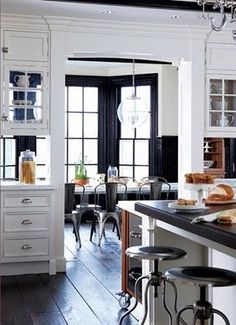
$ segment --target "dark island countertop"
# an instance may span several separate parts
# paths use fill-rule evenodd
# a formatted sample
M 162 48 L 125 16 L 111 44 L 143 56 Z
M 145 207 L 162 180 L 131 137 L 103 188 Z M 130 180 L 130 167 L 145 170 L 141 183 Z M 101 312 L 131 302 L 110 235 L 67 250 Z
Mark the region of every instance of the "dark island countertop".
M 168 203 L 172 201 L 140 201 L 135 203 L 135 210 L 143 214 L 163 222 L 167 224 L 188 232 L 190 234 L 200 236 L 200 237 L 211 241 L 233 250 L 236 249 L 236 224 L 232 225 L 222 225 L 215 223 L 202 223 L 192 224 L 191 221 L 196 217 L 218 212 L 223 210 L 236 208 L 236 204 L 218 205 L 209 205 L 208 209 L 204 209 L 198 213 L 182 213 L 176 212 L 172 209 L 168 208 Z M 236 257 L 236 250 L 235 254 Z

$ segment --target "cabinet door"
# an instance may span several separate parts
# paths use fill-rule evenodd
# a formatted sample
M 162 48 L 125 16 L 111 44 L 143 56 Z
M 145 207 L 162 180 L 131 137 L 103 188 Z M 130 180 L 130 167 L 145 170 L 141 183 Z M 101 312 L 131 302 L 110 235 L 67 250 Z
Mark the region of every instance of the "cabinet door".
M 21 60 L 34 61 L 48 61 L 48 33 L 36 32 L 13 31 L 5 30 L 4 33 L 4 42 L 3 51 L 4 53 L 3 58 L 6 60 L 23 61 Z
M 226 78 L 212 77 L 208 79 L 207 86 L 208 91 L 207 102 L 207 126 L 209 130 L 216 131 L 224 131 L 228 132 L 233 130 L 235 133 L 236 127 L 236 79 L 227 76 Z
M 22 135 L 41 134 L 48 134 L 48 92 L 47 69 L 46 67 L 34 66 L 11 66 L 5 65 L 4 70 L 3 95 L 2 112 L 1 116 L 3 133 L 6 134 Z

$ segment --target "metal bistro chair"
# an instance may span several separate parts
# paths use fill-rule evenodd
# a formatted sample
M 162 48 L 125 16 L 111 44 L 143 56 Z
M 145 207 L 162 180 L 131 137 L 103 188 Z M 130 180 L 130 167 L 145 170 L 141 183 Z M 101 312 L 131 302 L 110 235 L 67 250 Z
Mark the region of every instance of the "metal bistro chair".
M 105 223 L 108 218 L 112 218 L 115 222 L 117 231 L 117 235 L 120 240 L 121 234 L 121 229 L 120 225 L 121 221 L 121 213 L 120 209 L 116 206 L 118 199 L 118 186 L 123 197 L 126 198 L 127 192 L 127 187 L 125 183 L 119 182 L 108 182 L 100 184 L 95 187 L 95 203 L 96 207 L 94 211 L 94 215 L 95 215 L 98 221 L 99 227 L 99 233 L 98 246 L 100 246 L 102 237 L 105 233 Z M 96 208 L 100 202 L 102 197 L 101 193 L 104 189 L 105 186 L 105 209 Z M 96 230 L 96 225 L 94 221 L 91 228 L 90 239 L 91 242 L 93 234 Z
M 171 188 L 171 187 L 169 183 L 165 183 L 158 181 L 154 180 L 150 180 L 146 181 L 139 186 L 139 200 L 146 199 L 148 198 L 150 200 L 160 200 L 162 197 L 162 193 L 166 194 L 165 195 L 165 197 L 166 201 L 169 197 L 169 195 Z M 163 185 L 164 183 L 167 188 L 166 188 L 164 192 L 163 189 Z
M 75 235 L 76 239 L 76 242 L 79 242 L 79 247 L 81 247 L 81 240 L 79 231 L 81 218 L 80 217 L 80 213 L 76 210 L 75 209 L 75 203 L 74 199 L 75 189 L 75 184 L 73 183 L 65 183 L 65 211 L 64 216 L 65 220 L 67 219 L 72 220 L 73 224 L 73 231 Z M 84 192 L 84 186 L 83 188 L 83 194 Z

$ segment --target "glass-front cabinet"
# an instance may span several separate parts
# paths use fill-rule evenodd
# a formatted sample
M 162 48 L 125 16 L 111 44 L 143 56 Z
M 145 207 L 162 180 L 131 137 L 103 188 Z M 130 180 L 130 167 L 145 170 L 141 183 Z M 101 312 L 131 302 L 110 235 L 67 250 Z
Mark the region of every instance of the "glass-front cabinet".
M 213 77 L 207 79 L 208 90 L 207 103 L 208 107 L 207 114 L 207 128 L 216 131 L 218 130 L 223 131 L 230 131 L 235 130 L 236 126 L 236 79 L 233 79 L 230 75 L 225 78 Z
M 47 68 L 34 66 L 33 68 L 30 66 L 21 66 L 19 67 L 5 66 L 3 85 L 2 108 L 1 117 L 2 127 L 4 134 L 18 134 L 22 135 L 41 134 L 46 134 L 48 130 L 48 91 Z

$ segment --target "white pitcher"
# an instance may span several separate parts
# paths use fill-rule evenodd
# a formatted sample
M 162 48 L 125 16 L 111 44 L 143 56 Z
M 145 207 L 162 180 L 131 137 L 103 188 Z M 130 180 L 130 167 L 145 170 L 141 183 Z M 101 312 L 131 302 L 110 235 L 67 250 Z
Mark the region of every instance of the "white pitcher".
M 225 114 L 224 118 L 223 116 L 220 122 L 221 127 L 222 126 L 226 126 L 224 127 L 229 126 L 233 123 L 234 119 L 234 116 L 231 114 L 227 114 L 227 117 Z
M 29 87 L 30 83 L 29 81 L 30 77 L 31 76 L 27 75 L 23 74 L 24 75 L 15 75 L 14 77 L 14 81 L 17 85 L 19 87 Z

